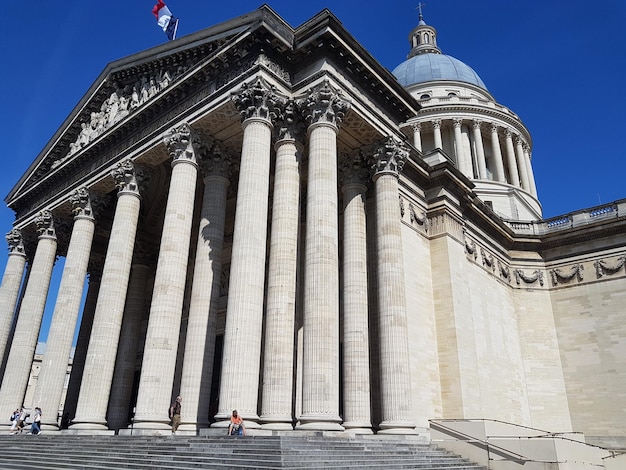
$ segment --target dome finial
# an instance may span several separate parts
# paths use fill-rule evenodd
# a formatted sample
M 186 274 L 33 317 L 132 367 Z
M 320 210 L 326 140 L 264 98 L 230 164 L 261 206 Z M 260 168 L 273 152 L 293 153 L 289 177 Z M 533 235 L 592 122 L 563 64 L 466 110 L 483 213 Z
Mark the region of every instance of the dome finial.
M 426 6 L 426 4 L 421 2 L 419 2 L 417 7 L 415 8 L 419 11 L 419 15 L 418 20 L 419 20 L 418 25 L 426 24 L 425 23 L 423 17 L 422 7 Z
M 441 54 L 441 50 L 437 46 L 437 34 L 435 28 L 426 24 L 424 20 L 422 8 L 427 5 L 425 3 L 419 2 L 416 8 L 419 12 L 419 21 L 417 27 L 410 33 L 409 38 L 412 48 L 409 54 L 409 58 L 419 54 L 432 53 L 437 54 Z

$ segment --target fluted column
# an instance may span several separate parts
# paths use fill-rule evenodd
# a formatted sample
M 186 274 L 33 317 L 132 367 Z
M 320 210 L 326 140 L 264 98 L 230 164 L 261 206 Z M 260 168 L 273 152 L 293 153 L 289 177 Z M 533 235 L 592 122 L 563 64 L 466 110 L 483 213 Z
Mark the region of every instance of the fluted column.
M 473 178 L 473 173 L 471 161 L 470 156 L 463 148 L 462 134 L 461 130 L 463 119 L 457 118 L 453 119 L 453 123 L 454 135 L 456 151 L 457 167 L 465 176 L 469 178 Z
M 527 173 L 531 192 L 533 196 L 537 197 L 537 191 L 536 184 L 534 176 L 534 172 L 532 168 L 532 165 L 530 153 L 530 148 L 528 144 L 523 144 L 523 153 L 525 157 L 524 161 L 525 160 L 527 168 Z
M 75 430 L 107 430 L 106 414 L 118 345 L 131 265 L 140 206 L 140 197 L 134 164 L 129 158 L 118 163 L 111 173 L 118 189 L 118 199 L 105 260 L 88 349 L 75 416 L 71 428 Z
M 56 256 L 57 240 L 52 213 L 45 209 L 36 217 L 35 222 L 39 236 L 35 255 L 32 264 L 29 277 L 19 311 L 12 341 L 0 390 L 0 410 L 8 415 L 17 407 L 21 405 L 25 394 L 31 369 L 32 362 L 39 334 L 53 268 Z M 56 409 L 52 412 L 56 415 Z
M 254 83 L 245 85 L 232 97 L 242 116 L 243 138 L 231 258 L 228 300 L 223 352 L 222 371 L 219 407 L 216 426 L 225 426 L 232 410 L 237 409 L 246 422 L 248 428 L 258 427 L 257 408 L 259 381 L 265 273 L 272 122 L 275 116 L 275 108 L 279 99 L 272 87 L 259 77 Z
M 34 403 L 46 411 L 42 416 L 42 429 L 58 431 L 57 411 L 61 402 L 72 344 L 80 309 L 95 228 L 95 223 L 89 191 L 83 187 L 70 194 L 70 202 L 75 215 L 73 228 L 47 340 L 38 381 L 34 396 Z
M 199 160 L 204 176 L 204 189 L 197 244 L 183 365 L 180 391 L 183 401 L 180 431 L 188 430 L 192 431 L 209 426 L 209 414 L 216 331 L 216 323 L 220 293 L 227 193 L 232 166 L 231 157 L 219 142 L 214 141 L 200 146 Z
M 348 102 L 325 81 L 321 86 L 313 90 L 299 103 L 309 124 L 309 150 L 306 225 L 304 291 L 302 405 L 302 412 L 298 426 L 307 430 L 341 430 L 339 412 L 339 302 L 337 156 L 337 139 L 338 126 L 349 107 Z
M 299 214 L 300 188 L 300 154 L 295 137 L 297 121 L 293 112 L 293 103 L 289 102 L 285 115 L 278 128 L 278 139 L 275 146 L 276 154 L 271 232 L 270 241 L 265 328 L 261 417 L 262 427 L 267 429 L 288 430 L 293 428 L 293 393 L 294 337 Z
M 520 174 L 522 188 L 529 192 L 531 191 L 530 186 L 528 175 L 528 168 L 526 164 L 526 157 L 523 150 L 523 142 L 521 138 L 517 137 L 515 143 L 516 141 L 517 158 L 518 166 Z
M 487 179 L 487 174 L 486 163 L 481 131 L 481 121 L 474 120 L 472 124 L 474 142 L 475 146 L 476 154 L 476 159 L 478 167 L 478 179 Z
M 507 157 L 507 164 L 509 171 L 510 179 L 510 183 L 515 186 L 519 187 L 520 181 L 517 165 L 513 143 L 512 138 L 512 133 L 508 128 L 505 132 L 506 145 Z
M 9 247 L 9 253 L 7 262 L 0 289 L 0 363 L 3 358 L 16 308 L 16 304 L 24 275 L 26 262 L 26 258 L 21 232 L 19 229 L 12 229 L 5 237 Z
M 491 124 L 491 139 L 492 153 L 494 161 L 494 167 L 495 171 L 494 177 L 495 181 L 502 182 L 506 181 L 504 170 L 503 161 L 500 144 L 498 132 L 499 125 L 498 127 L 496 124 Z
M 369 176 L 366 157 L 360 150 L 340 161 L 340 178 L 343 197 L 343 365 L 343 427 L 352 432 L 362 434 L 371 434 L 369 347 L 368 304 L 367 285 L 367 253 L 365 199 L 366 186 Z
M 168 409 L 172 399 L 179 392 L 171 390 L 173 386 L 187 272 L 198 168 L 194 143 L 195 136 L 189 125 L 184 123 L 171 131 L 164 141 L 172 158 L 172 170 L 154 284 L 137 398 L 134 427 L 146 429 L 170 429 Z
M 412 126 L 414 132 L 413 137 L 413 144 L 415 148 L 421 152 L 422 152 L 421 128 L 421 123 L 414 123 Z
M 400 213 L 398 205 L 399 191 L 398 179 L 408 153 L 400 144 L 390 138 L 377 149 L 374 158 L 374 176 L 376 203 L 376 224 L 378 247 L 377 269 L 378 275 L 378 298 L 380 346 L 381 400 L 382 420 L 379 433 L 394 434 L 414 433 L 414 424 L 411 418 L 412 410 L 407 316 Z
M 90 262 L 89 272 L 88 287 L 83 310 L 78 336 L 73 359 L 71 372 L 66 394 L 65 403 L 63 410 L 62 427 L 68 425 L 71 420 L 75 417 L 78 398 L 87 354 L 87 350 L 90 338 L 98 294 L 100 286 L 102 273 L 102 260 L 95 261 Z
M 121 328 L 117 354 L 107 414 L 108 425 L 110 429 L 119 429 L 124 428 L 128 425 L 129 415 L 129 407 L 132 397 L 132 390 L 135 374 L 137 354 L 141 332 L 141 324 L 147 309 L 146 294 L 146 289 L 149 277 L 152 272 L 148 253 L 143 253 L 139 247 L 135 253 L 130 275 L 126 300 Z
M 434 145 L 436 149 L 443 149 L 442 137 L 441 130 L 441 119 L 435 119 L 431 121 L 433 127 L 434 137 Z

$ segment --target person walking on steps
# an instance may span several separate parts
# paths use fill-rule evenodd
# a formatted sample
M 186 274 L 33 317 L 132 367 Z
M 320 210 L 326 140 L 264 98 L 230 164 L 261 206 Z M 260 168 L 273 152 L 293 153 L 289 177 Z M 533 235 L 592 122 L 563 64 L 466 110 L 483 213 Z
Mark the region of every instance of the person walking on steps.
M 181 404 L 182 400 L 181 396 L 177 396 L 177 397 L 170 407 L 169 411 L 169 415 L 171 422 L 171 430 L 172 434 L 175 434 L 180 424 L 181 418 Z

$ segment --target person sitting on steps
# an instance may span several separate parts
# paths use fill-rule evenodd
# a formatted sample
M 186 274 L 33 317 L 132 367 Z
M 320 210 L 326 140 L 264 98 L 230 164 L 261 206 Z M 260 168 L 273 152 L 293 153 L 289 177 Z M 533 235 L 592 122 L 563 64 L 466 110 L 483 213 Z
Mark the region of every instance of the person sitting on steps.
M 243 419 L 238 414 L 237 410 L 233 410 L 228 430 L 228 435 L 236 435 L 240 436 L 242 435 L 246 435 L 246 431 L 243 423 Z

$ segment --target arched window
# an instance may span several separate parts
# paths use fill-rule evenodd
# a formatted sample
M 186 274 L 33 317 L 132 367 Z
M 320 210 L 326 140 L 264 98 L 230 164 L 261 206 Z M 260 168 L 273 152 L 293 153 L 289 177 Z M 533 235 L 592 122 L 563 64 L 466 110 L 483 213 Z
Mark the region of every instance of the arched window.
M 422 94 L 420 97 L 420 99 L 424 100 L 429 99 L 431 98 L 429 94 Z

